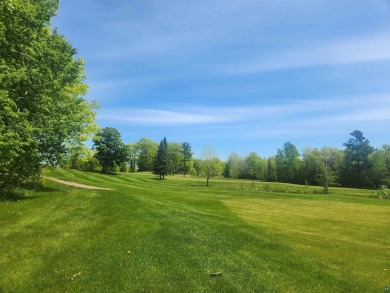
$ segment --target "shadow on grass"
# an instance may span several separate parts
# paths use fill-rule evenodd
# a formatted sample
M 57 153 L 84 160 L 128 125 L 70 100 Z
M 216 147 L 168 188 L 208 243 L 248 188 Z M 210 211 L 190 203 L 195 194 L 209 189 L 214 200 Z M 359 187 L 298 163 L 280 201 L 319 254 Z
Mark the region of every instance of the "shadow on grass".
M 149 178 L 152 180 L 162 181 L 166 181 L 169 179 L 165 178 L 163 179 L 158 177 Z
M 27 200 L 37 198 L 37 196 L 30 196 L 26 195 L 26 192 L 24 192 L 21 190 L 11 190 L 9 191 L 1 191 L 0 194 L 0 201 L 8 201 L 15 202 L 23 200 Z
M 46 193 L 52 192 L 59 191 L 59 189 L 52 188 L 43 186 L 43 185 L 35 183 L 29 183 L 31 184 L 26 184 L 21 187 L 23 188 L 19 188 L 11 190 L 4 190 L 0 191 L 0 201 L 10 201 L 14 202 L 18 201 L 34 199 L 40 197 L 36 195 L 33 195 L 33 192 Z
M 98 174 L 109 175 L 116 176 L 119 174 L 116 172 L 109 172 L 111 171 L 104 172 L 96 170 L 86 170 L 82 172 L 84 172 Z

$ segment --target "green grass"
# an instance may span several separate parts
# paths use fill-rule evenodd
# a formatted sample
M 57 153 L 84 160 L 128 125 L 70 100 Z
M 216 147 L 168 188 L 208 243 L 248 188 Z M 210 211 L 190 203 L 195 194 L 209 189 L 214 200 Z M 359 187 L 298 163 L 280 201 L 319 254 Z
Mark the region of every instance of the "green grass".
M 127 174 L 105 175 L 94 172 L 56 169 L 47 171 L 50 176 L 86 184 L 116 189 L 112 191 L 86 190 L 46 181 L 42 190 L 27 192 L 27 196 L 0 202 L 0 292 L 302 292 L 383 292 L 385 285 L 390 286 L 390 201 L 370 198 L 371 191 L 347 189 L 332 189 L 332 195 L 312 194 L 319 188 L 292 185 L 231 180 L 212 180 L 207 188 L 203 179 L 174 176 L 162 181 L 149 174 Z M 208 273 L 222 272 L 222 276 L 211 278 Z

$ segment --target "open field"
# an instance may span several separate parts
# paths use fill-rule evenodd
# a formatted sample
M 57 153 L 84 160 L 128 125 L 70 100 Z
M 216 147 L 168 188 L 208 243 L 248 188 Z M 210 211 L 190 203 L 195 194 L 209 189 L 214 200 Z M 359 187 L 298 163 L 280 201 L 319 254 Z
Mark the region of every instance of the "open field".
M 237 180 L 211 180 L 208 188 L 203 179 L 174 176 L 162 181 L 149 174 L 128 174 L 106 175 L 90 172 L 57 169 L 46 171 L 49 176 L 88 185 L 115 189 L 111 191 L 82 189 L 47 180 L 40 191 L 29 191 L 25 199 L 0 201 L 0 292 L 262 292 L 383 292 L 385 286 L 390 286 L 390 201 L 370 198 L 372 190 L 332 189 L 335 194 L 327 195 L 319 194 L 320 188 L 282 184 L 274 184 Z M 219 272 L 223 274 L 213 277 L 208 274 Z

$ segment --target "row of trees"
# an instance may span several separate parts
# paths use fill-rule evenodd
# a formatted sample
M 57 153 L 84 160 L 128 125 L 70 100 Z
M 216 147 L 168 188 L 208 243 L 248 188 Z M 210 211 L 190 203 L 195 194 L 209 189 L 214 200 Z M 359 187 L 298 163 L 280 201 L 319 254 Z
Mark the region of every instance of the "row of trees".
M 93 138 L 95 155 L 91 156 L 91 152 L 82 151 L 74 152 L 70 157 L 70 167 L 81 169 L 95 169 L 99 164 L 103 172 L 119 170 L 120 171 L 140 172 L 145 171 L 154 172 L 163 179 L 166 175 L 170 174 L 174 175 L 180 173 L 185 176 L 192 168 L 192 155 L 191 146 L 188 142 L 180 143 L 168 143 L 165 137 L 159 144 L 147 138 L 143 138 L 135 143 L 124 144 L 118 131 L 115 128 L 107 127 L 98 131 L 97 135 Z
M 135 143 L 124 144 L 118 131 L 115 128 L 107 127 L 98 131 L 97 135 L 93 139 L 94 145 L 92 150 L 80 149 L 70 154 L 67 166 L 73 168 L 87 170 L 95 170 L 100 167 L 102 172 L 115 171 L 129 172 L 144 171 L 152 172 L 163 179 L 168 175 L 174 175 L 179 173 L 185 176 L 189 173 L 198 176 L 205 175 L 207 186 L 211 177 L 222 175 L 223 162 L 219 160 L 213 147 L 207 145 L 202 154 L 202 159 L 192 159 L 191 145 L 187 142 L 179 143 L 168 143 L 167 139 L 163 138 L 159 144 L 149 139 L 143 138 Z
M 278 150 L 275 156 L 268 158 L 262 158 L 254 152 L 242 157 L 235 152 L 231 153 L 226 162 L 219 161 L 214 149 L 210 146 L 205 147 L 199 159 L 192 159 L 191 145 L 187 142 L 181 143 L 168 143 L 165 137 L 159 144 L 149 139 L 143 138 L 135 143 L 125 145 L 121 140 L 119 132 L 112 128 L 105 128 L 100 131 L 94 140 L 96 153 L 95 157 L 100 163 L 103 172 L 116 168 L 122 171 L 130 170 L 130 172 L 143 171 L 153 172 L 163 178 L 169 174 L 185 174 L 190 173 L 197 176 L 204 175 L 208 181 L 211 177 L 222 175 L 229 178 L 245 179 L 316 185 L 324 185 L 324 191 L 328 192 L 329 186 L 369 187 L 373 188 L 390 184 L 390 146 L 386 145 L 379 149 L 374 149 L 361 131 L 357 130 L 351 133 L 351 138 L 344 144 L 345 150 L 327 147 L 320 149 L 305 148 L 301 155 L 291 142 L 287 142 Z M 96 168 L 96 164 L 87 164 L 88 167 Z
M 385 145 L 380 149 L 374 149 L 363 135 L 362 131 L 356 130 L 351 133 L 352 137 L 344 144 L 345 150 L 340 150 L 335 148 L 325 147 L 321 149 L 315 149 L 307 148 L 300 154 L 295 146 L 290 142 L 285 143 L 282 148 L 278 149 L 276 156 L 267 159 L 261 158 L 255 153 L 251 153 L 242 159 L 235 151 L 228 157 L 224 171 L 224 177 L 235 178 L 256 179 L 260 180 L 302 184 L 323 185 L 326 193 L 328 190 L 329 186 L 343 186 L 376 188 L 382 185 L 390 185 L 390 145 Z

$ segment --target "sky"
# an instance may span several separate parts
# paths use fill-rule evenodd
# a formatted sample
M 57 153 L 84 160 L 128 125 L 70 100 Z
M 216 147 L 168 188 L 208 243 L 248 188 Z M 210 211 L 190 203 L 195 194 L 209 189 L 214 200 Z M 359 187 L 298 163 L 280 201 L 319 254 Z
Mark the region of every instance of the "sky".
M 273 155 L 289 140 L 301 152 L 305 147 L 318 148 L 327 146 L 341 149 L 353 130 L 360 130 L 375 148 L 379 148 L 384 144 L 390 144 L 390 0 L 187 0 L 183 1 L 173 0 L 62 0 L 57 15 L 52 22 L 77 50 L 78 56 L 86 61 L 86 83 L 90 86 L 86 99 L 98 101 L 97 120 L 99 127 L 114 127 L 120 132 L 125 143 L 135 142 L 144 136 L 158 142 L 165 136 L 169 142 L 190 142 L 195 157 L 200 157 L 203 147 L 212 144 L 221 159 L 226 159 L 233 150 L 244 157 L 252 151 L 265 158 Z

